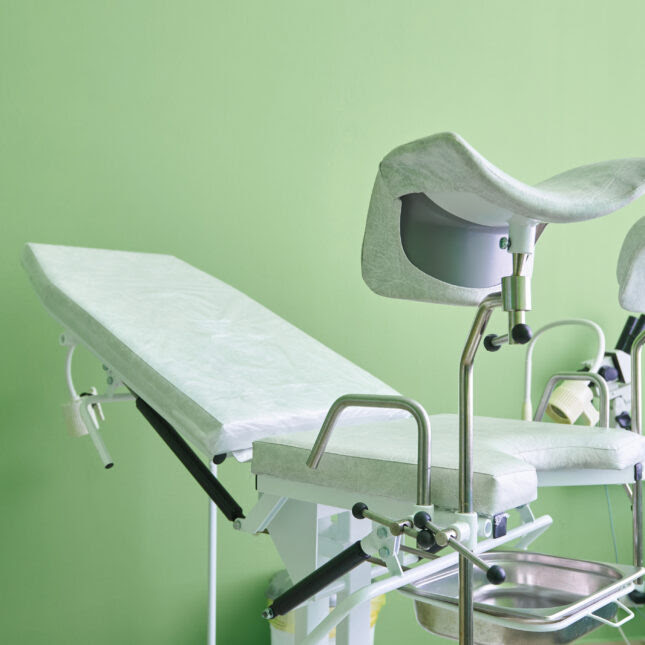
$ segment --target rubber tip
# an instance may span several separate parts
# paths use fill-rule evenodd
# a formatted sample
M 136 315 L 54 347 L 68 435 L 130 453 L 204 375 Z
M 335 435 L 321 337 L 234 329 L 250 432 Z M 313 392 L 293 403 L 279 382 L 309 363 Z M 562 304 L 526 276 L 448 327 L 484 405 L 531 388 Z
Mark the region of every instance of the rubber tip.
M 262 617 L 267 620 L 270 620 L 274 618 L 274 614 L 272 609 L 271 607 L 267 607 L 262 613 Z
M 223 454 L 218 454 L 213 456 L 212 461 L 215 465 L 219 465 L 223 463 L 225 461 L 226 457 L 226 453 L 221 453 Z
M 427 521 L 431 521 L 430 515 L 425 511 L 418 511 L 414 516 L 413 520 L 414 524 L 417 528 L 422 529 L 426 528 Z
M 512 328 L 511 333 L 513 341 L 518 344 L 526 344 L 531 340 L 532 336 L 532 332 L 531 328 L 527 325 L 523 323 L 518 323 Z
M 111 462 L 105 465 L 105 469 L 109 469 L 113 468 L 114 464 L 115 463 Z
M 483 343 L 486 350 L 490 352 L 494 352 L 498 351 L 501 347 L 501 345 L 497 345 L 492 342 L 497 336 L 494 334 L 488 334 L 484 339 Z
M 417 548 L 424 550 L 430 550 L 436 543 L 435 538 L 431 531 L 427 529 L 423 529 L 418 532 L 417 538 Z
M 364 519 L 364 514 L 363 516 L 364 511 L 368 510 L 367 505 L 361 502 L 358 502 L 352 506 L 352 514 L 354 518 L 359 519 Z
M 631 601 L 638 605 L 645 604 L 645 593 L 638 590 L 634 590 L 628 594 Z
M 488 570 L 486 574 L 487 579 L 491 584 L 498 585 L 503 583 L 506 579 L 506 574 L 503 568 L 497 565 L 492 565 Z

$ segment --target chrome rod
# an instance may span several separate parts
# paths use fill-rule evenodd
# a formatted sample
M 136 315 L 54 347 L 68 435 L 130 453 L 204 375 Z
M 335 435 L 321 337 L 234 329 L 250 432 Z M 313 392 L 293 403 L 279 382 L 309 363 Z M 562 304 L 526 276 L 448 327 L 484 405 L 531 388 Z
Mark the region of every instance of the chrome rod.
M 307 466 L 313 469 L 317 468 L 323 455 L 337 420 L 342 411 L 350 407 L 386 408 L 403 410 L 409 412 L 416 421 L 418 431 L 417 504 L 421 506 L 429 506 L 431 502 L 431 446 L 430 437 L 431 427 L 429 418 L 426 411 L 418 402 L 405 397 L 393 395 L 381 395 L 350 394 L 339 397 L 330 407 L 307 461 Z
M 600 427 L 609 428 L 609 391 L 607 383 L 603 377 L 594 372 L 562 372 L 553 375 L 548 381 L 534 416 L 534 421 L 541 421 L 545 413 L 548 402 L 556 386 L 559 382 L 567 380 L 578 381 L 593 382 L 598 389 L 599 401 Z
M 528 256 L 526 253 L 513 253 L 513 271 L 511 275 L 502 278 L 502 304 L 505 311 L 508 312 L 508 340 L 509 344 L 516 344 L 517 342 L 513 334 L 513 330 L 516 326 L 525 324 L 525 314 L 531 307 L 530 277 L 523 275 Z
M 632 403 L 631 415 L 632 419 L 631 429 L 638 434 L 643 434 L 642 413 L 642 349 L 645 344 L 645 331 L 642 331 L 633 342 L 631 352 Z M 632 489 L 633 540 L 633 552 L 634 566 L 643 567 L 643 539 L 642 535 L 643 525 L 642 508 L 643 504 L 642 495 L 642 481 L 639 479 L 634 482 Z M 641 578 L 636 583 L 641 584 L 643 579 Z
M 473 437 L 473 366 L 474 358 L 494 308 L 502 306 L 502 293 L 494 293 L 486 297 L 480 304 L 462 354 L 460 362 L 459 385 L 459 508 L 462 513 L 472 513 L 473 465 L 472 461 Z M 473 566 L 471 561 L 460 553 L 459 558 L 459 629 L 461 645 L 472 645 L 474 641 L 473 616 Z
M 509 342 L 509 334 L 502 334 L 504 335 L 499 335 L 494 338 L 490 341 L 493 346 L 499 347 Z

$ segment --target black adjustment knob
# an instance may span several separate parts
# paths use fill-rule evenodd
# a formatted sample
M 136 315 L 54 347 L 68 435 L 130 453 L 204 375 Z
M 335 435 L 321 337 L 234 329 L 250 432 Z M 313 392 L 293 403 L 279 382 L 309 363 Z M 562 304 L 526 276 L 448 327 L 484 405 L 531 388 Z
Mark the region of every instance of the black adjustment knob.
M 483 343 L 486 350 L 490 352 L 494 352 L 498 351 L 501 347 L 501 345 L 497 345 L 492 342 L 496 337 L 495 333 L 485 336 Z
M 506 580 L 506 574 L 503 568 L 497 565 L 492 565 L 488 570 L 486 574 L 487 579 L 491 584 L 498 585 L 502 583 Z
M 426 523 L 431 521 L 431 517 L 427 512 L 423 511 L 418 511 L 414 516 L 413 520 L 414 524 L 417 528 L 422 529 L 426 528 Z
M 631 418 L 630 414 L 626 412 L 623 412 L 615 417 L 615 421 L 620 428 L 628 430 L 631 430 L 632 425 Z
M 518 323 L 512 328 L 511 333 L 512 338 L 515 343 L 520 344 L 526 344 L 531 340 L 532 336 L 532 332 L 531 328 L 527 325 L 523 323 Z
M 612 382 L 618 380 L 619 376 L 619 371 L 614 367 L 605 365 L 598 370 L 598 374 L 607 382 Z
M 429 550 L 436 545 L 436 541 L 434 536 L 432 532 L 427 529 L 423 529 L 418 532 L 417 538 L 417 548 L 424 550 Z
M 637 590 L 633 590 L 632 592 L 628 594 L 629 597 L 631 601 L 635 603 L 640 605 L 645 604 L 645 593 L 642 592 Z
M 352 506 L 352 515 L 357 519 L 364 519 L 364 514 L 363 516 L 364 511 L 368 510 L 368 506 L 362 502 L 358 502 Z

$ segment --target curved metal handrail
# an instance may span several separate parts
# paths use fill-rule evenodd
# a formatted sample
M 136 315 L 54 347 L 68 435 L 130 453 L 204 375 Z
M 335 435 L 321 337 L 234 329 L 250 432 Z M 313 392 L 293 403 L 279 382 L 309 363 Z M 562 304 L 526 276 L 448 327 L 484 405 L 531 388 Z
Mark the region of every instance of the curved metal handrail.
M 313 469 L 317 468 L 322 458 L 339 415 L 347 408 L 352 407 L 384 408 L 405 410 L 410 413 L 417 423 L 418 435 L 417 504 L 421 506 L 427 506 L 431 504 L 430 484 L 431 480 L 431 449 L 430 434 L 431 430 L 430 421 L 426 411 L 418 402 L 403 396 L 389 395 L 348 394 L 340 397 L 331 405 L 307 461 L 307 466 Z
M 533 421 L 541 421 L 545 413 L 548 402 L 556 386 L 559 382 L 567 380 L 576 381 L 592 381 L 598 389 L 599 395 L 599 403 L 600 427 L 609 428 L 609 391 L 607 383 L 603 377 L 594 372 L 562 372 L 552 375 L 548 381 L 535 413 Z

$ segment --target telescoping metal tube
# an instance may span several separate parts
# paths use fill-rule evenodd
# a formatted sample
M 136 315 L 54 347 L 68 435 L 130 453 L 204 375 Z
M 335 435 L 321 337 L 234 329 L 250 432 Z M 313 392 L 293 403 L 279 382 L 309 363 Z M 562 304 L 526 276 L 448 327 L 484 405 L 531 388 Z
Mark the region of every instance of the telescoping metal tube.
M 631 350 L 632 404 L 632 431 L 643 435 L 642 402 L 642 350 L 645 343 L 645 329 L 634 339 Z M 643 567 L 643 541 L 642 534 L 643 528 L 642 501 L 642 482 L 640 478 L 640 473 L 636 474 L 632 490 L 633 534 L 633 552 L 634 566 Z M 638 579 L 637 583 L 642 583 L 642 579 Z M 644 599 L 641 593 L 640 602 Z
M 459 383 L 459 506 L 462 513 L 472 513 L 473 465 L 472 459 L 473 443 L 473 364 L 475 355 L 494 309 L 502 306 L 502 294 L 496 293 L 488 296 L 483 300 L 479 307 L 461 357 Z M 460 552 L 459 559 L 459 612 L 460 644 L 467 645 L 474 643 L 473 615 L 473 563 Z

